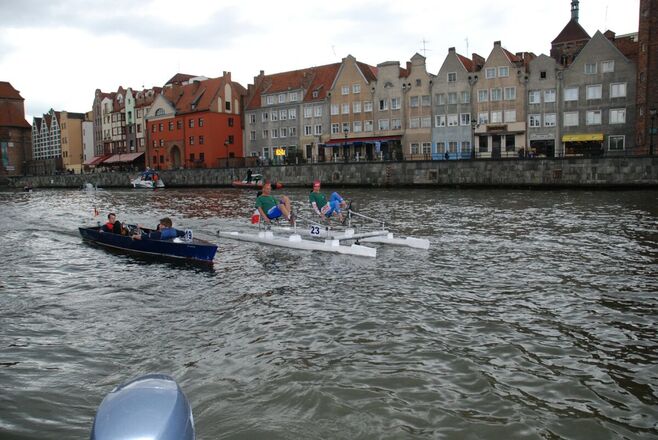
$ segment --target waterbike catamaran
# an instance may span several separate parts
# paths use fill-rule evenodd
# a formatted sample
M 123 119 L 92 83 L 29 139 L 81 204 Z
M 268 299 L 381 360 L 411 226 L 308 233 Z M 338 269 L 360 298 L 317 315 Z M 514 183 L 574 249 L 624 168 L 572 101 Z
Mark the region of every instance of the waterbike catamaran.
M 362 245 L 361 243 L 374 243 L 404 246 L 419 249 L 429 249 L 429 240 L 411 237 L 397 237 L 385 227 L 385 223 L 378 220 L 356 212 L 349 207 L 346 213 L 346 226 L 333 227 L 310 220 L 297 219 L 297 223 L 293 226 L 266 226 L 263 222 L 258 222 L 258 233 L 233 231 L 229 232 L 217 231 L 218 235 L 223 238 L 252 242 L 295 249 L 312 250 L 376 258 L 377 248 Z M 356 225 L 355 219 L 366 220 L 365 224 Z M 305 223 L 304 227 L 296 226 L 300 223 Z M 342 244 L 342 242 L 351 242 L 351 244 Z

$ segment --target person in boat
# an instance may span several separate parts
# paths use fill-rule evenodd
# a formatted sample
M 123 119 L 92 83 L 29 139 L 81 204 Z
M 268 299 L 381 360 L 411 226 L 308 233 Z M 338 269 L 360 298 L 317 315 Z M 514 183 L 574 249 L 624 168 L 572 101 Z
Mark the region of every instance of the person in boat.
M 279 196 L 278 199 L 271 195 L 272 185 L 270 181 L 265 181 L 262 189 L 262 193 L 257 196 L 256 203 L 256 207 L 260 213 L 260 217 L 267 223 L 269 223 L 273 220 L 282 217 L 286 219 L 292 224 L 294 224 L 294 216 L 292 212 L 290 199 L 286 195 Z
M 185 232 L 177 229 L 173 227 L 173 221 L 168 217 L 160 219 L 159 223 L 155 230 L 149 233 L 142 232 L 131 236 L 135 239 L 139 239 L 146 238 L 154 240 L 165 240 L 185 236 Z
M 123 230 L 122 225 L 116 218 L 116 213 L 109 213 L 107 217 L 108 221 L 101 227 L 101 231 L 111 233 L 121 234 Z
M 321 183 L 319 180 L 315 180 L 313 184 L 313 189 L 309 196 L 309 201 L 316 214 L 320 216 L 323 221 L 328 219 L 337 214 L 339 222 L 343 222 L 344 218 L 341 210 L 346 208 L 347 204 L 341 196 L 336 192 L 332 193 L 328 201 L 325 195 L 320 191 Z

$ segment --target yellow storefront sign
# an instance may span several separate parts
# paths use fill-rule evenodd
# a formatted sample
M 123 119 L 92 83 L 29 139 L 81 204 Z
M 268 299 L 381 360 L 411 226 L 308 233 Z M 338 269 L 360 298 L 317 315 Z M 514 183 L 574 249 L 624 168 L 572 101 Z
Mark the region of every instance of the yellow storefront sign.
M 599 141 L 603 141 L 604 137 L 602 133 L 596 133 L 592 134 L 577 134 L 563 135 L 562 140 L 564 142 L 576 142 Z
M 285 148 L 276 148 L 275 151 L 275 156 L 285 156 L 286 154 Z

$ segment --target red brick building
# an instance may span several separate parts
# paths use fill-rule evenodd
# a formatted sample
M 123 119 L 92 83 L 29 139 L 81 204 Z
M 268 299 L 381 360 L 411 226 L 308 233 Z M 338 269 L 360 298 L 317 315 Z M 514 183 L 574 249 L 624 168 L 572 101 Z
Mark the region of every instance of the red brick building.
M 24 101 L 19 92 L 8 82 L 0 81 L 0 176 L 8 176 L 23 175 L 26 162 L 30 161 L 32 157 L 31 150 L 31 125 L 25 120 Z
M 147 142 L 146 165 L 156 169 L 197 168 L 214 168 L 228 166 L 233 158 L 243 158 L 243 104 L 246 94 L 246 89 L 238 83 L 232 81 L 230 72 L 224 72 L 223 76 L 216 78 L 194 77 L 182 82 L 168 83 L 164 88 L 161 95 L 157 96 L 146 117 L 147 131 Z
M 636 142 L 638 154 L 656 153 L 658 149 L 658 26 L 658 0 L 640 0 L 638 39 L 639 47 L 637 73 L 637 100 L 636 127 L 637 137 Z M 653 124 L 653 136 L 651 130 Z M 653 143 L 653 151 L 650 150 Z

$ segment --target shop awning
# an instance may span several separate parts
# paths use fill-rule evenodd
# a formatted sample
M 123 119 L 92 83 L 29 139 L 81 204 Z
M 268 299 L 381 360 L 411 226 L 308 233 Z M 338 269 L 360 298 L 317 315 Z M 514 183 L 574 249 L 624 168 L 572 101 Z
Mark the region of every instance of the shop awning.
M 402 136 L 389 136 L 369 137 L 347 138 L 338 138 L 332 139 L 323 144 L 328 147 L 341 146 L 347 144 L 359 143 L 359 142 L 363 143 L 367 142 L 369 143 L 382 142 L 386 142 L 394 140 L 400 140 Z
M 595 133 L 591 134 L 571 134 L 562 136 L 562 142 L 576 142 L 599 141 L 603 141 L 604 137 L 603 133 Z
M 104 155 L 102 156 L 97 156 L 86 160 L 83 164 L 83 165 L 88 166 L 95 166 L 99 164 L 112 155 Z
M 142 151 L 137 153 L 133 153 L 115 154 L 111 156 L 107 159 L 103 161 L 103 164 L 129 163 L 132 162 L 144 154 Z

